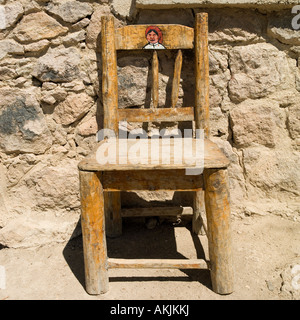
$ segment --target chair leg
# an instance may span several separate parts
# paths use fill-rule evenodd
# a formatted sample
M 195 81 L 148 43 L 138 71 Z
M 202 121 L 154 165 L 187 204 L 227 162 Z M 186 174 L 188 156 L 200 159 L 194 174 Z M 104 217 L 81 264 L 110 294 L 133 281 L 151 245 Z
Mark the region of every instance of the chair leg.
M 205 204 L 207 217 L 207 221 L 209 250 L 209 254 L 211 266 L 211 276 L 213 289 L 216 293 L 223 294 L 228 294 L 233 292 L 233 271 L 232 260 L 231 237 L 230 216 L 229 193 L 227 181 L 227 170 L 223 169 L 208 169 L 204 171 L 205 195 Z
M 105 215 L 106 235 L 109 237 L 117 237 L 121 235 L 122 233 L 122 227 L 121 206 L 121 196 L 120 192 L 104 192 L 104 197 Z
M 104 211 L 104 198 L 102 185 L 100 179 L 100 174 L 94 173 L 95 172 L 80 171 L 80 184 L 81 206 L 81 219 L 84 255 L 85 275 L 85 279 L 86 291 L 90 294 L 98 294 L 108 292 L 107 254 L 105 230 Z
M 199 235 L 204 235 L 206 234 L 204 226 L 203 216 L 205 215 L 204 190 L 200 190 L 194 192 L 193 214 L 192 226 L 192 230 L 194 234 Z

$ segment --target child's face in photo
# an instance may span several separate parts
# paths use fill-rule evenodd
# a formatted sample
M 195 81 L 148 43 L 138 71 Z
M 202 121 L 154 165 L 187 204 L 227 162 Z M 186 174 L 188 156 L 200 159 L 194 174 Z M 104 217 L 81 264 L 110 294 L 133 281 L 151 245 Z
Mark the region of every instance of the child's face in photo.
M 152 44 L 154 44 L 158 42 L 158 35 L 153 31 L 152 31 L 148 33 L 146 37 L 147 41 Z

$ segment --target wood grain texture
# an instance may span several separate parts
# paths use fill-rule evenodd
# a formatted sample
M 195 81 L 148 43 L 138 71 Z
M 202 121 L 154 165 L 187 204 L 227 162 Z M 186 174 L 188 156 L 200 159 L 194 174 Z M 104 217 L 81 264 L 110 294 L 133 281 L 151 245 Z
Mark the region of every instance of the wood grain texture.
M 159 64 L 157 52 L 156 50 L 153 51 L 152 66 L 152 106 L 155 110 L 158 106 L 159 96 Z
M 206 139 L 209 138 L 210 133 L 209 118 L 209 66 L 208 43 L 208 17 L 207 13 L 199 13 L 196 15 L 195 30 L 195 121 L 196 129 L 204 129 Z
M 117 135 L 118 129 L 118 121 L 117 117 L 118 101 L 118 89 L 117 66 L 117 57 L 115 45 L 115 37 L 114 18 L 111 16 L 104 16 L 101 18 L 102 26 L 101 38 L 102 46 L 102 93 L 103 99 L 104 121 L 104 128 L 114 130 Z
M 105 171 L 102 173 L 103 187 L 105 191 L 136 191 L 145 190 L 151 191 L 162 190 L 191 191 L 198 190 L 203 188 L 203 181 L 202 176 L 188 176 L 185 174 L 185 170 L 153 170 L 149 171 L 141 170 L 133 170 L 131 171 L 127 171 L 125 175 L 123 171 Z
M 106 235 L 109 237 L 117 237 L 121 235 L 122 233 L 122 227 L 121 206 L 121 197 L 120 192 L 104 192 L 104 203 L 105 219 Z
M 216 293 L 223 294 L 228 294 L 233 292 L 233 267 L 232 254 L 231 229 L 229 195 L 229 190 L 227 180 L 227 170 L 208 169 L 204 171 L 205 197 L 205 205 L 207 217 L 207 229 L 209 248 L 209 254 L 211 266 L 211 276 L 213 289 Z
M 184 107 L 182 108 L 160 108 L 155 110 L 153 109 L 118 109 L 118 121 L 139 122 L 155 122 L 155 121 L 159 122 L 166 121 L 164 122 L 187 121 L 194 121 L 194 107 Z
M 103 189 L 97 174 L 92 172 L 80 172 L 80 186 L 81 208 L 81 222 L 83 243 L 85 274 L 85 281 L 86 289 L 89 294 L 98 294 L 108 292 L 107 256 L 104 220 L 104 204 Z
M 148 151 L 141 154 L 139 154 L 137 150 L 137 156 L 132 150 L 133 146 L 137 143 L 137 140 L 133 139 L 126 140 L 128 145 L 124 145 L 124 140 L 120 139 L 116 139 L 116 143 L 110 140 L 99 142 L 91 154 L 80 162 L 78 166 L 80 170 L 95 171 L 113 171 L 136 170 L 159 170 L 176 169 L 195 168 L 195 158 L 191 158 L 187 155 L 182 159 L 182 163 L 178 163 L 179 155 L 169 151 L 169 150 L 173 151 L 174 141 L 176 140 L 176 144 L 185 145 L 183 139 L 179 139 L 170 139 L 170 149 L 164 147 L 162 143 L 162 139 L 150 139 L 155 140 L 154 143 L 158 143 L 158 152 L 151 154 L 152 146 L 148 141 Z M 217 145 L 209 140 L 204 140 L 204 168 L 225 168 L 229 165 L 229 161 Z M 110 163 L 104 159 L 101 165 L 97 160 L 97 150 L 101 147 L 104 143 L 107 149 L 111 147 L 116 149 L 116 163 Z M 196 142 L 193 140 L 192 146 L 193 150 L 190 155 L 195 155 Z M 138 140 L 140 144 L 141 150 L 143 150 L 143 140 Z M 169 163 L 163 162 L 166 157 L 170 159 Z M 121 144 L 122 148 L 120 153 L 118 152 Z
M 192 49 L 194 45 L 194 29 L 186 26 L 173 24 L 167 25 L 158 24 L 157 27 L 159 27 L 163 34 L 163 45 L 168 49 Z M 142 49 L 147 43 L 145 35 L 145 30 L 150 25 L 130 25 L 117 29 L 115 34 L 116 42 L 116 50 L 135 50 Z
M 182 51 L 180 50 L 179 49 L 175 60 L 174 69 L 174 73 L 172 85 L 171 102 L 171 107 L 174 108 L 175 108 L 176 105 L 178 100 L 179 90 L 180 84 L 180 80 L 182 65 Z
M 194 210 L 192 222 L 192 230 L 195 234 L 200 235 L 205 235 L 207 231 L 207 225 L 205 217 L 205 209 L 204 194 L 204 190 L 200 190 L 195 192 L 194 193 L 193 206 Z
M 208 269 L 208 264 L 205 260 L 199 259 L 191 259 L 187 260 L 179 259 L 139 259 L 115 259 L 109 258 L 108 260 L 109 268 L 115 268 L 138 269 L 143 269 L 147 268 L 156 269 Z

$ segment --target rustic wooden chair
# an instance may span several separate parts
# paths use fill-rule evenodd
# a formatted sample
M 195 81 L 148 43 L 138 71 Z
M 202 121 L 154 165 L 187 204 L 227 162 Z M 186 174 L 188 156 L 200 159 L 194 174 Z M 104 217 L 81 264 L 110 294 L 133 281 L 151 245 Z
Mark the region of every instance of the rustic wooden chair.
M 195 129 L 203 129 L 205 133 L 204 146 L 204 170 L 202 175 L 187 175 L 185 171 L 189 164 L 160 163 L 156 164 L 147 163 L 133 164 L 129 162 L 100 164 L 96 151 L 79 163 L 80 179 L 81 215 L 84 255 L 86 289 L 89 294 L 98 294 L 108 292 L 108 268 L 153 268 L 210 269 L 213 290 L 220 294 L 230 294 L 233 290 L 233 278 L 231 248 L 230 215 L 229 196 L 227 180 L 227 169 L 229 161 L 213 142 L 209 141 L 209 78 L 207 13 L 201 13 L 196 15 L 194 28 L 180 25 L 158 25 L 151 29 L 159 28 L 163 35 L 163 44 L 166 49 L 179 49 L 175 62 L 172 92 L 172 108 L 158 108 L 158 47 L 153 46 L 153 50 L 152 71 L 152 108 L 136 109 L 118 109 L 117 54 L 117 50 L 142 50 L 146 43 L 145 36 L 146 25 L 131 25 L 115 29 L 113 17 L 109 16 L 102 17 L 102 86 L 104 117 L 104 127 L 112 130 L 118 136 L 118 121 L 138 122 L 165 121 L 195 121 Z M 207 221 L 207 232 L 209 248 L 209 262 L 200 259 L 190 260 L 144 259 L 136 260 L 107 258 L 106 233 L 113 235 L 121 235 L 122 225 L 120 191 L 157 190 L 195 191 L 193 230 L 198 232 L 201 224 L 200 209 L 205 206 Z M 193 49 L 195 57 L 195 100 L 194 107 L 174 108 L 177 102 L 182 62 L 182 49 Z M 120 143 L 119 138 L 112 140 L 108 138 L 99 142 L 96 149 L 103 144 Z

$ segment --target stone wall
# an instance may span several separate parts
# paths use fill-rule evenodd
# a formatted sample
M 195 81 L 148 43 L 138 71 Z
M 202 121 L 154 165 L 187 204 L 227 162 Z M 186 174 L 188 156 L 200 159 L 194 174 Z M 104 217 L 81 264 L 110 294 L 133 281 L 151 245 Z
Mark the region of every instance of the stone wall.
M 95 134 L 101 125 L 102 109 L 100 87 L 101 61 L 99 45 L 100 21 L 102 15 L 113 14 L 117 25 L 141 23 L 176 23 L 193 26 L 195 12 L 205 11 L 209 13 L 210 89 L 210 111 L 213 138 L 232 161 L 229 168 L 232 210 L 234 216 L 257 214 L 277 214 L 294 219 L 299 219 L 300 174 L 299 169 L 300 125 L 300 71 L 298 66 L 300 50 L 300 31 L 292 30 L 291 23 L 292 16 L 290 6 L 283 7 L 269 6 L 260 8 L 230 7 L 227 0 L 224 6 L 200 8 L 191 6 L 177 8 L 158 10 L 141 6 L 154 1 L 136 1 L 82 0 L 24 0 L 18 1 L 0 0 L 0 236 L 0 246 L 25 247 L 66 240 L 81 231 L 77 226 L 80 213 L 78 175 L 77 164 L 91 149 L 95 141 Z M 118 59 L 120 107 L 139 106 L 149 103 L 148 76 L 151 57 L 136 55 L 126 58 L 121 54 Z M 190 52 L 185 52 L 184 57 L 182 80 L 178 106 L 191 105 L 193 101 L 193 63 Z M 122 196 L 125 205 L 146 204 L 151 200 L 171 202 L 179 198 L 172 193 L 161 193 L 145 192 L 137 194 L 126 194 Z M 159 56 L 162 66 L 160 72 L 160 89 L 169 92 L 174 55 L 160 51 Z M 169 105 L 168 95 L 161 92 L 160 105 Z M 187 204 L 191 201 L 191 194 L 184 194 L 178 199 Z M 152 124 L 148 129 L 161 128 L 165 124 Z

